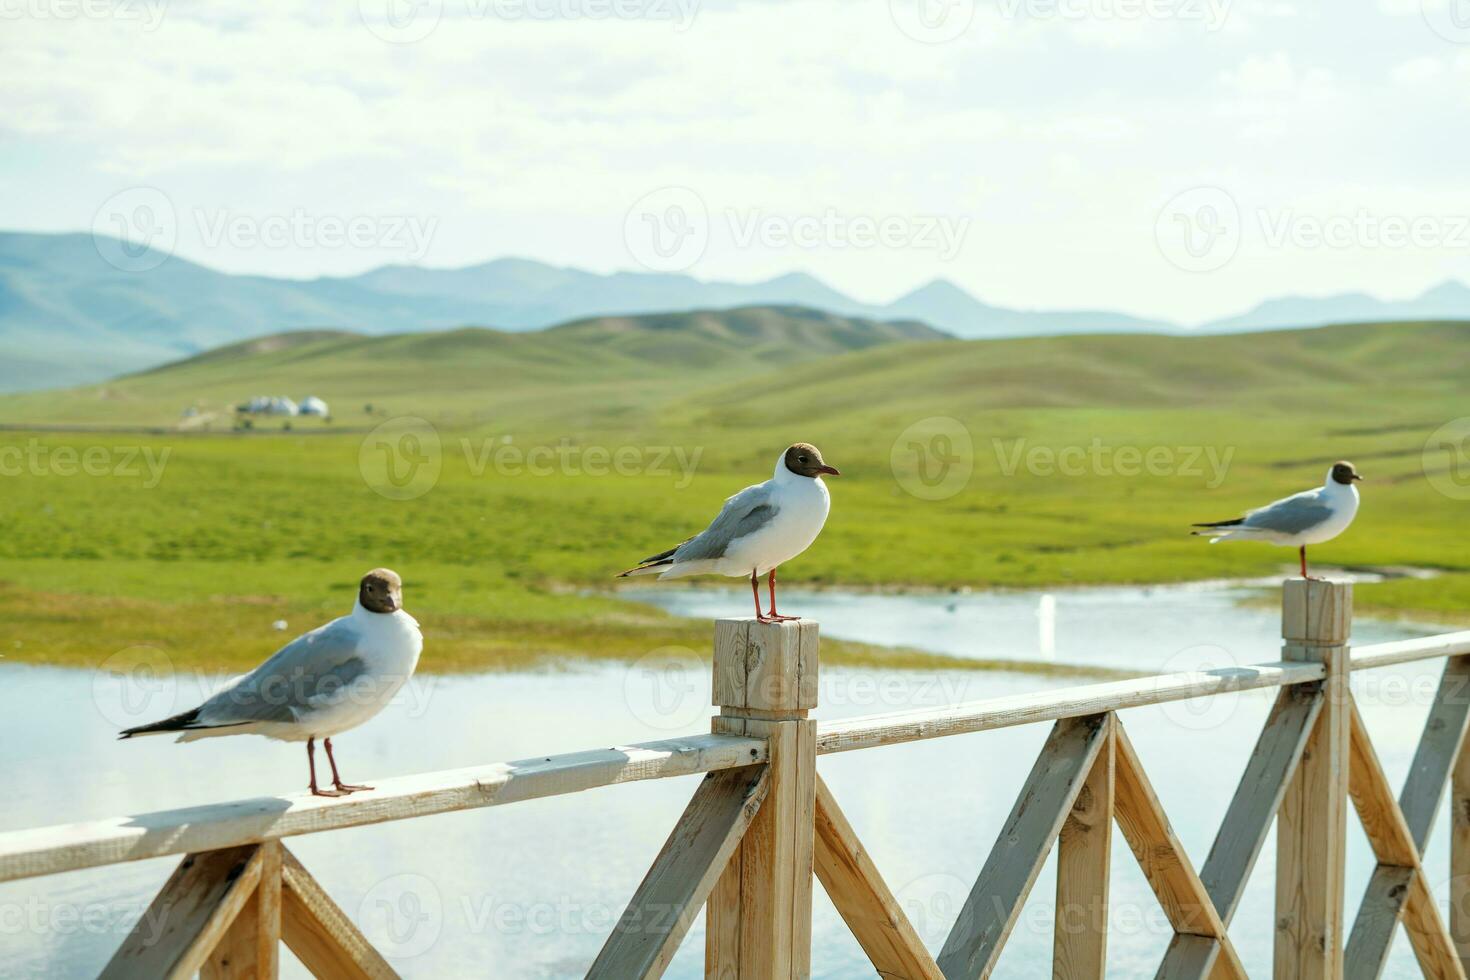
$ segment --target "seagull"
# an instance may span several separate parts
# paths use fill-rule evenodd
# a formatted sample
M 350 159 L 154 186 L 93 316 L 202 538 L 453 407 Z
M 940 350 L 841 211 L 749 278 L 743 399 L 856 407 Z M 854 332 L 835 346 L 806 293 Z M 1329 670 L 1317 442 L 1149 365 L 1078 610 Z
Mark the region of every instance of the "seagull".
M 377 714 L 413 674 L 423 645 L 418 623 L 403 610 L 400 576 L 388 569 L 378 567 L 361 578 L 358 597 L 351 612 L 296 638 L 252 671 L 232 681 L 198 707 L 152 724 L 121 731 L 119 738 L 180 732 L 179 743 L 223 735 L 256 734 L 283 741 L 306 741 L 310 775 L 310 791 L 314 796 L 334 797 L 373 787 L 343 784 L 335 762 L 331 737 L 361 724 Z M 332 773 L 332 789 L 318 788 L 314 750 L 316 738 L 323 738 Z
M 1279 545 L 1299 547 L 1302 578 L 1315 579 L 1307 573 L 1306 546 L 1323 543 L 1336 537 L 1352 523 L 1359 506 L 1359 493 L 1353 483 L 1362 479 L 1350 462 L 1340 461 L 1333 464 L 1322 487 L 1289 496 L 1249 512 L 1242 518 L 1192 525 L 1204 529 L 1190 532 L 1195 535 L 1209 536 L 1212 543 L 1227 539 L 1260 540 Z
M 808 443 L 796 443 L 784 451 L 777 461 L 772 479 L 748 487 L 728 498 L 717 517 L 706 529 L 676 547 L 644 559 L 637 566 L 621 573 L 620 577 L 656 574 L 662 579 L 700 574 L 749 575 L 758 622 L 782 622 L 801 618 L 776 612 L 776 566 L 804 552 L 819 535 L 830 510 L 829 494 L 822 475 L 840 476 L 839 470 L 825 463 L 819 449 Z M 770 600 L 769 612 L 762 612 L 757 579 L 767 574 Z

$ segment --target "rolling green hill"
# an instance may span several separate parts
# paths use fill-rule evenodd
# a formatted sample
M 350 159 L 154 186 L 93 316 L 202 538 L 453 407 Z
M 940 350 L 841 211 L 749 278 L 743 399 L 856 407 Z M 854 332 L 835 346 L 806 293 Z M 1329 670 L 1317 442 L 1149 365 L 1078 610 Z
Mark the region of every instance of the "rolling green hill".
M 631 411 L 715 377 L 732 378 L 780 370 L 842 353 L 904 342 L 949 340 L 948 336 L 919 323 L 864 320 L 797 307 L 754 307 L 729 310 L 592 318 L 533 333 L 510 333 L 480 328 L 371 337 L 336 331 L 313 331 L 257 338 L 103 384 L 65 391 L 29 393 L 0 398 L 0 423 L 175 425 L 190 406 L 203 414 L 188 423 L 230 427 L 232 406 L 258 394 L 324 397 L 346 424 L 362 420 L 366 403 L 395 414 L 414 414 L 464 423 L 514 413 L 517 419 L 588 418 Z
M 242 662 L 258 650 L 257 623 L 329 612 L 362 569 L 385 564 L 402 571 L 443 662 L 475 667 L 588 650 L 633 656 L 668 642 L 702 647 L 703 633 L 607 595 L 618 569 L 697 530 L 733 490 L 767 476 L 780 449 L 798 438 L 815 442 L 844 475 L 832 482 L 834 511 L 818 544 L 782 571 L 788 580 L 868 586 L 993 587 L 1166 581 L 1285 574 L 1293 556 L 1263 544 L 1208 545 L 1186 534 L 1190 522 L 1224 517 L 1320 481 L 1332 459 L 1351 458 L 1367 478 L 1358 522 L 1312 556 L 1322 564 L 1419 567 L 1438 574 L 1359 587 L 1360 607 L 1453 621 L 1470 620 L 1470 559 L 1462 545 L 1470 494 L 1470 429 L 1439 430 L 1467 414 L 1470 323 L 1381 324 L 1211 337 L 1099 336 L 975 342 L 934 339 L 922 328 L 759 308 L 731 315 L 596 319 L 529 336 L 472 331 L 374 338 L 334 335 L 269 338 L 93 388 L 0 398 L 0 466 L 0 649 L 20 659 L 25 636 L 48 656 L 81 661 L 132 643 L 153 644 L 203 662 Z M 191 400 L 219 406 L 261 393 L 318 394 L 337 404 L 338 418 L 319 435 L 297 428 L 256 435 L 87 432 L 86 422 L 172 423 Z M 431 420 L 408 449 L 431 468 L 421 493 L 397 500 L 372 473 L 382 412 Z M 77 471 L 88 452 L 112 465 L 92 474 Z M 25 431 L 46 422 L 77 422 L 75 432 Z M 635 464 L 615 471 L 605 461 L 621 452 Z

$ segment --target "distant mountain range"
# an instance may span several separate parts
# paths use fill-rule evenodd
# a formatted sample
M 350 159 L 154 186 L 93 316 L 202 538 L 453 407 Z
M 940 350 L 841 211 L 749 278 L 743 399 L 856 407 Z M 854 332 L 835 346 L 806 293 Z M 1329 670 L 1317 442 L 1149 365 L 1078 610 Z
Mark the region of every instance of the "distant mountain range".
M 171 255 L 133 255 L 125 265 L 149 271 L 126 271 L 102 258 L 122 248 L 118 242 L 82 234 L 0 233 L 0 391 L 77 384 L 153 366 L 254 337 L 293 330 L 326 329 L 375 334 L 474 325 L 524 332 L 589 317 L 749 307 L 804 307 L 871 321 L 917 321 L 966 339 L 1077 333 L 1176 332 L 1186 327 L 1109 311 L 1019 310 L 987 305 L 950 282 L 939 279 L 881 306 L 859 302 L 806 274 L 791 274 L 756 283 L 702 281 L 686 275 L 624 272 L 605 275 L 513 257 L 453 270 L 389 265 L 354 277 L 293 280 L 222 273 Z M 1449 281 L 1413 300 L 1394 303 L 1359 294 L 1320 298 L 1292 297 L 1269 301 L 1241 315 L 1191 329 L 1214 332 L 1320 325 L 1332 322 L 1470 318 L 1470 287 Z

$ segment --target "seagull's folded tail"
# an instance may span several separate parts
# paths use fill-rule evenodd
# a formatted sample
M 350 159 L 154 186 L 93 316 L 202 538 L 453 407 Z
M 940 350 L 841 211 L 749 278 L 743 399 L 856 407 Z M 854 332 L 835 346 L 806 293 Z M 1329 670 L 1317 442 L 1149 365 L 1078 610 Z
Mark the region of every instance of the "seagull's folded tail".
M 126 739 L 143 735 L 163 734 L 196 731 L 218 728 L 238 727 L 238 723 L 215 725 L 200 722 L 200 708 L 194 708 L 154 723 L 127 729 L 119 733 L 118 739 Z

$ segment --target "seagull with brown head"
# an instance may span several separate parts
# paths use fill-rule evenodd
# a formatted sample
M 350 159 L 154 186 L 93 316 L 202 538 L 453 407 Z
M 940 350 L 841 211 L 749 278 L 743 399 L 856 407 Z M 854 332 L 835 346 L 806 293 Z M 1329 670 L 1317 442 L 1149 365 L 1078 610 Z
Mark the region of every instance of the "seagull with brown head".
M 1305 547 L 1326 542 L 1341 534 L 1354 521 L 1359 505 L 1359 493 L 1355 483 L 1362 480 L 1351 462 L 1339 461 L 1330 466 L 1323 486 L 1286 497 L 1251 511 L 1239 518 L 1195 524 L 1192 534 L 1209 537 L 1212 543 L 1224 540 L 1256 540 L 1299 549 L 1301 575 L 1305 579 L 1314 579 L 1308 573 Z
M 366 722 L 384 708 L 416 669 L 423 642 L 417 621 L 403 610 L 402 581 L 394 571 L 378 567 L 362 577 L 352 612 L 295 638 L 249 673 L 232 680 L 201 705 L 163 720 L 122 731 L 120 738 L 176 733 L 180 742 L 227 735 L 256 734 L 283 741 L 306 741 L 312 795 L 337 796 L 373 787 L 346 784 L 341 780 L 333 752 L 332 737 Z M 322 738 L 332 773 L 332 789 L 318 786 L 314 751 L 316 739 Z
M 790 445 L 778 459 L 771 479 L 744 489 L 729 498 L 708 527 L 679 545 L 647 558 L 621 576 L 656 575 L 663 579 L 703 574 L 749 577 L 758 622 L 778 622 L 800 618 L 779 614 L 776 607 L 776 567 L 802 553 L 817 539 L 830 510 L 830 497 L 822 477 L 840 475 L 837 469 L 827 464 L 818 448 L 805 442 Z M 762 575 L 768 579 L 769 610 L 762 611 L 759 585 Z

